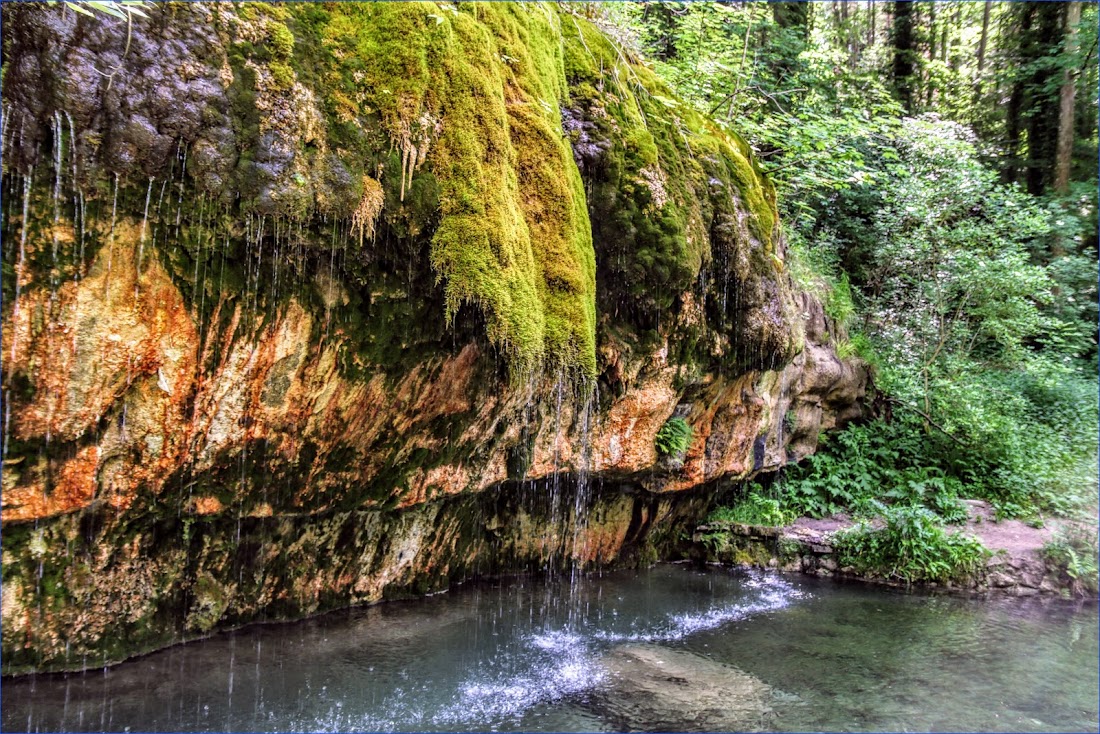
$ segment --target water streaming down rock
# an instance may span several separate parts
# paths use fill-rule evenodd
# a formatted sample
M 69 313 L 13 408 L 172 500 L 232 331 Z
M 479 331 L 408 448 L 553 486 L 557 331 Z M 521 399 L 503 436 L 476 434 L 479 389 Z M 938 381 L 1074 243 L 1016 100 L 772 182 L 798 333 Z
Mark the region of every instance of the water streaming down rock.
M 23 215 L 4 218 L 6 278 L 4 296 L 5 412 L 3 513 L 5 554 L 4 672 L 79 667 L 260 619 L 286 619 L 400 595 L 430 592 L 474 576 L 549 569 L 575 579 L 586 569 L 644 561 L 673 547 L 675 525 L 702 514 L 714 484 L 748 477 L 814 450 L 819 432 L 858 415 L 864 380 L 859 364 L 837 360 L 821 305 L 797 292 L 780 266 L 782 243 L 771 190 L 742 141 L 680 105 L 675 129 L 649 124 L 653 94 L 673 98 L 654 79 L 647 94 L 595 85 L 603 69 L 626 63 L 587 21 L 562 8 L 486 7 L 496 26 L 464 7 L 438 25 L 475 28 L 500 49 L 502 24 L 519 24 L 540 56 L 568 86 L 559 99 L 537 101 L 531 79 L 518 78 L 514 97 L 477 81 L 504 62 L 450 39 L 445 50 L 468 83 L 433 80 L 447 107 L 414 94 L 415 125 L 379 94 L 387 79 L 356 85 L 355 99 L 328 85 L 345 71 L 340 58 L 315 58 L 311 44 L 291 44 L 305 66 L 286 65 L 288 80 L 269 80 L 269 59 L 239 57 L 238 51 L 315 21 L 329 35 L 353 25 L 359 38 L 407 43 L 437 26 L 429 6 L 326 8 L 307 18 L 305 7 L 181 5 L 133 25 L 132 68 L 165 70 L 156 81 L 121 70 L 108 91 L 81 76 L 121 55 L 124 41 L 107 23 L 59 8 L 3 6 L 10 64 L 3 91 L 4 190 L 20 192 Z M 653 437 L 676 410 L 696 435 L 679 470 L 658 464 Z M 626 157 L 629 139 L 661 142 L 663 163 Z M 415 131 L 418 164 L 401 176 L 402 131 Z M 52 281 L 53 250 L 62 264 L 75 247 L 74 277 Z M 28 552 L 33 521 L 48 530 L 40 559 Z M 450 135 L 466 129 L 504 156 Z M 361 242 L 351 223 L 374 223 L 374 237 Z M 799 418 L 794 431 L 776 429 L 789 407 Z M 303 79 L 293 70 L 312 64 L 328 73 Z M 769 451 L 758 461 L 753 447 L 765 436 Z M 472 115 L 474 99 L 494 115 Z
M 14 325 L 20 314 L 20 294 L 24 275 L 26 255 L 26 243 L 28 230 L 31 183 L 33 176 L 33 169 L 31 169 L 23 180 L 22 217 L 18 238 L 19 246 L 14 272 L 15 288 L 14 298 L 12 302 L 12 311 L 11 320 Z M 11 360 L 15 359 L 16 351 L 18 344 L 18 334 L 13 334 L 11 338 Z

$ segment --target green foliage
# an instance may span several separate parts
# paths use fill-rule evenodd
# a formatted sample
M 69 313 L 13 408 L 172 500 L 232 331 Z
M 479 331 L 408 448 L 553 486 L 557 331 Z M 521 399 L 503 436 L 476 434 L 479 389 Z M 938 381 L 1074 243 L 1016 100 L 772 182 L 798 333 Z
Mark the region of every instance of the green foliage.
M 721 506 L 712 511 L 707 518 L 706 523 L 732 523 L 776 527 L 788 525 L 796 519 L 797 515 L 789 509 L 782 506 L 780 498 L 767 496 L 759 485 L 752 484 L 744 498 L 734 506 Z
M 944 455 L 939 437 L 924 433 L 919 423 L 903 414 L 891 422 L 877 421 L 862 425 L 850 425 L 841 431 L 824 439 L 819 451 L 788 471 L 784 483 L 784 504 L 799 514 L 821 517 L 847 511 L 865 515 L 876 511 L 878 500 L 894 503 L 922 505 L 937 513 L 947 522 L 956 523 L 966 520 L 965 508 L 957 501 L 965 486 L 950 462 L 934 463 L 933 458 Z
M 843 273 L 831 286 L 824 304 L 825 314 L 840 327 L 846 326 L 855 312 L 855 308 L 849 281 L 847 274 Z
M 959 581 L 974 577 L 981 572 L 985 560 L 990 554 L 978 540 L 962 533 L 948 534 L 940 517 L 926 508 L 912 505 L 880 508 L 884 527 L 876 527 L 870 522 L 862 521 L 852 528 L 834 533 L 832 541 L 839 565 L 854 567 L 860 573 L 875 574 L 908 582 L 937 581 Z
M 689 448 L 693 432 L 691 427 L 683 418 L 671 418 L 662 425 L 655 438 L 655 447 L 660 457 L 672 457 L 683 454 Z
M 875 371 L 879 368 L 880 363 L 871 340 L 867 335 L 861 332 L 851 333 L 846 339 L 839 339 L 836 345 L 837 354 L 842 360 L 856 355 Z
M 1037 255 L 1055 244 L 1083 241 L 1083 227 L 1065 207 L 1051 207 L 1015 189 L 998 184 L 996 175 L 979 162 L 972 135 L 962 127 L 929 118 L 904 120 L 889 137 L 878 139 L 868 160 L 890 177 L 872 176 L 869 183 L 840 192 L 820 233 L 831 254 L 819 260 L 848 272 L 863 312 L 862 349 L 875 357 L 877 387 L 890 396 L 894 416 L 921 435 L 917 451 L 907 450 L 903 469 L 930 472 L 929 479 L 908 476 L 899 486 L 922 486 L 935 497 L 943 480 L 948 493 L 988 498 L 1009 514 L 1031 514 L 1040 509 L 1066 514 L 1096 491 L 1095 321 L 1091 307 L 1080 307 L 1077 301 L 1095 302 L 1095 263 L 1067 255 L 1043 268 Z M 1095 211 L 1082 196 L 1075 216 Z M 914 445 L 911 438 L 897 437 L 899 447 Z M 842 342 L 841 354 L 856 351 Z
M 1098 545 L 1096 528 L 1073 524 L 1065 526 L 1049 541 L 1041 548 L 1041 555 L 1046 563 L 1072 584 L 1076 584 L 1091 595 L 1095 595 L 1100 587 L 1098 583 Z

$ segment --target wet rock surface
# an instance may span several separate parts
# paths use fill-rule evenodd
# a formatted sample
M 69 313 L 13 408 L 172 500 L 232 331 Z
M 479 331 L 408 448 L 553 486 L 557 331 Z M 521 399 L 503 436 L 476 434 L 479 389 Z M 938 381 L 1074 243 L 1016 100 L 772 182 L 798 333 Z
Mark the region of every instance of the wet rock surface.
M 550 361 L 528 374 L 510 373 L 510 353 L 478 297 L 455 307 L 434 241 L 445 217 L 444 183 L 458 166 L 439 137 L 469 121 L 433 118 L 440 100 L 394 98 L 388 85 L 368 82 L 358 42 L 405 20 L 379 5 L 167 3 L 131 23 L 56 6 L 5 3 L 3 352 L 4 356 L 3 611 L 4 672 L 83 667 L 256 620 L 296 618 L 328 609 L 432 590 L 473 575 L 651 560 L 676 523 L 694 523 L 706 504 L 705 487 L 777 468 L 814 450 L 819 433 L 860 415 L 867 377 L 858 361 L 837 359 L 821 304 L 797 291 L 782 265 L 783 243 L 770 187 L 745 144 L 683 108 L 684 124 L 672 136 L 685 176 L 647 161 L 619 161 L 626 137 L 671 135 L 626 119 L 617 96 L 598 87 L 577 59 L 607 43 L 581 18 L 548 27 L 544 13 L 503 5 L 500 29 L 528 25 L 540 32 L 497 38 L 471 8 L 431 10 L 422 4 L 401 42 L 448 30 L 498 44 L 545 41 L 571 104 L 521 104 L 531 80 L 494 81 L 492 126 L 506 155 L 471 145 L 465 163 L 493 165 L 503 182 L 569 179 L 587 200 L 568 213 L 580 250 L 535 273 L 558 307 L 585 302 L 559 329 L 595 342 L 592 375 Z M 525 233 L 532 264 L 563 213 L 526 188 L 504 234 Z M 677 278 L 628 298 L 637 247 L 669 245 Z M 692 425 L 694 437 L 678 467 L 659 463 L 653 438 L 674 413 Z M 454 61 L 502 64 L 527 48 L 498 53 L 457 44 Z M 569 265 L 574 256 L 595 268 L 596 295 L 582 288 Z M 593 224 L 630 219 L 637 243 Z M 457 84 L 447 109 L 471 106 L 472 91 Z M 535 135 L 530 110 L 537 107 L 555 135 Z M 551 146 L 555 177 L 536 167 Z M 572 157 L 557 133 L 577 133 Z M 468 240 L 500 249 L 485 232 Z M 686 129 L 706 154 L 684 145 Z
M 624 645 L 611 650 L 602 661 L 608 672 L 607 685 L 597 695 L 592 707 L 626 731 L 764 731 L 771 712 L 772 689 L 761 681 L 729 665 L 715 662 L 695 654 L 652 645 Z

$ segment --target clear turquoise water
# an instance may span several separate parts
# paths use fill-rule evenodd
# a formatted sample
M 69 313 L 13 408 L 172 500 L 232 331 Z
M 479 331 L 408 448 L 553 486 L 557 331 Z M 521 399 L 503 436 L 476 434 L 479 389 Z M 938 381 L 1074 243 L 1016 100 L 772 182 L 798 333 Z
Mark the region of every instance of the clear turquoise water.
M 984 600 L 918 595 L 799 577 L 665 565 L 650 570 L 588 577 L 576 581 L 516 580 L 460 588 L 431 598 L 342 612 L 300 623 L 254 627 L 163 651 L 112 668 L 74 675 L 28 677 L 3 681 L 2 722 L 4 731 L 284 731 L 611 731 L 616 725 L 602 715 L 596 694 L 609 682 L 600 657 L 615 646 L 636 641 L 695 653 L 709 660 L 730 664 L 772 686 L 774 712 L 765 722 L 773 730 L 884 731 L 1098 731 L 1098 620 L 1096 608 L 1056 600 L 1014 599 Z

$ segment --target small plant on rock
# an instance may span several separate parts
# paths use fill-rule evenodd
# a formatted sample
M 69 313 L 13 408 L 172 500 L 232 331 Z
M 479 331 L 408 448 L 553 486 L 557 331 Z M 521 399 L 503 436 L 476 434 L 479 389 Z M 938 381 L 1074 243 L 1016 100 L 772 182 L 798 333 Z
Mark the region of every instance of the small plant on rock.
M 1069 525 L 1061 530 L 1041 548 L 1041 554 L 1048 567 L 1055 571 L 1072 586 L 1095 596 L 1100 586 L 1098 582 L 1098 543 L 1095 529 L 1089 530 L 1077 525 Z
M 655 438 L 655 448 L 660 458 L 669 458 L 682 457 L 689 447 L 693 433 L 691 426 L 683 418 L 671 418 L 661 427 Z
M 798 515 L 783 505 L 779 498 L 766 496 L 762 488 L 755 483 L 750 486 L 748 494 L 738 503 L 730 507 L 718 507 L 708 517 L 706 522 L 728 522 L 760 526 L 778 527 L 788 525 L 795 520 Z

